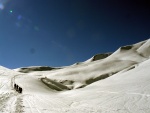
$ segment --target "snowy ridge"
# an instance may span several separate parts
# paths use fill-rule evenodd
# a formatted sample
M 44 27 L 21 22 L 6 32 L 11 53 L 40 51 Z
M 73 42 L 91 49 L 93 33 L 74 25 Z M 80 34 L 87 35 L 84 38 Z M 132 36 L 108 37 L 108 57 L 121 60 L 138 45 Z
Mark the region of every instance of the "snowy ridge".
M 74 89 L 76 88 L 85 87 L 85 86 L 94 82 L 108 77 L 122 70 L 131 66 L 139 63 L 144 61 L 148 59 L 148 58 L 149 57 L 145 57 L 138 52 L 138 48 L 146 48 L 144 49 L 145 51 L 147 46 L 150 47 L 147 45 L 150 45 L 149 40 L 147 41 L 145 41 L 135 44 L 121 47 L 115 52 L 111 55 L 108 55 L 108 57 L 106 57 L 100 60 L 96 60 L 95 62 L 90 62 L 94 60 L 88 60 L 89 62 L 86 61 L 77 65 L 73 65 L 57 71 L 46 72 L 42 72 L 43 75 L 55 81 L 56 82 L 62 83 L 62 84 Z M 147 48 L 147 50 L 146 52 L 147 56 L 150 55 L 149 49 Z M 100 54 L 100 56 L 105 56 L 104 54 Z M 70 84 L 66 84 L 66 82 L 71 82 Z M 95 58 L 96 55 L 91 59 Z
M 150 39 L 145 43 L 144 44 L 144 45 L 139 48 L 138 48 L 137 52 L 144 56 L 144 57 L 149 58 L 150 58 Z
M 0 67 L 0 106 L 0 112 L 5 113 L 10 112 L 15 113 L 19 112 L 32 113 L 38 112 L 36 113 L 150 113 L 150 62 L 150 39 L 135 44 L 121 47 L 116 51 L 112 54 L 106 57 L 101 54 L 93 61 L 94 56 L 90 59 L 77 65 L 73 65 L 60 68 L 62 69 L 43 70 L 41 69 L 37 71 L 37 67 L 28 67 L 33 71 L 26 71 L 29 73 L 22 73 L 2 67 Z M 13 90 L 13 83 L 17 84 L 23 88 L 23 93 L 19 94 Z
M 84 62 L 86 63 L 94 61 L 99 60 L 106 58 L 112 54 L 113 53 L 106 53 L 102 54 L 97 54 L 95 55 L 91 58 Z

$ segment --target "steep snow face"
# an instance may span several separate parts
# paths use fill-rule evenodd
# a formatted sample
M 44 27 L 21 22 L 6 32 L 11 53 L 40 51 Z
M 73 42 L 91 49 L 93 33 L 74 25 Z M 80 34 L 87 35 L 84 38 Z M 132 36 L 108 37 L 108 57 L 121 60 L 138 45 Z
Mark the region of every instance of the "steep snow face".
M 95 62 L 90 62 L 92 61 L 91 59 L 82 63 L 79 64 L 81 65 L 73 65 L 69 67 L 64 68 L 57 71 L 52 71 L 47 73 L 43 73 L 43 76 L 45 76 L 50 79 L 54 80 L 60 83 L 65 83 L 65 81 L 71 81 L 72 84 L 67 84 L 71 86 L 69 87 L 76 88 L 85 86 L 88 84 L 90 84 L 94 82 L 108 77 L 128 67 L 133 66 L 134 68 L 134 65 L 144 61 L 148 59 L 148 57 L 145 57 L 144 58 L 145 53 L 147 56 L 149 55 L 149 50 L 150 40 L 147 40 L 136 44 L 120 47 L 118 50 L 111 55 L 103 59 L 94 61 Z M 142 54 L 143 52 L 143 56 Z
M 149 40 L 147 41 L 148 40 L 144 41 L 143 41 L 136 44 L 125 46 L 121 47 L 115 52 L 110 56 L 109 55 L 108 59 L 114 59 L 127 60 L 134 61 L 138 63 L 144 61 L 148 59 L 149 58 L 146 58 L 138 52 L 139 47 L 140 48 L 143 48 L 144 45 L 146 45 L 144 44 L 148 42 L 150 45 Z M 143 51 L 144 54 L 146 51 Z M 146 50 L 146 47 L 145 48 Z M 142 50 L 141 51 L 142 53 Z
M 143 56 L 147 58 L 149 58 L 150 56 L 150 39 L 145 43 L 139 48 L 138 48 L 137 52 L 138 50 L 138 54 L 139 53 Z
M 107 90 L 108 92 L 109 88 L 108 88 L 109 86 L 111 90 L 116 91 L 114 90 L 119 90 L 120 92 L 125 91 L 131 92 L 133 91 L 135 93 L 139 92 L 140 93 L 147 93 L 147 91 L 150 92 L 150 88 L 149 90 L 145 90 L 148 88 L 150 81 L 149 82 L 150 78 L 150 59 L 148 60 L 147 60 L 139 64 L 135 65 L 135 67 L 133 68 L 131 68 L 127 70 L 125 69 L 118 73 L 117 73 L 110 77 L 101 81 L 99 81 L 87 86 L 85 89 L 91 87 L 107 88 L 102 90 Z M 118 87 L 117 89 L 112 87 L 114 87 L 114 86 Z M 143 86 L 147 85 L 146 86 L 146 87 Z M 121 84 L 121 88 L 120 86 Z

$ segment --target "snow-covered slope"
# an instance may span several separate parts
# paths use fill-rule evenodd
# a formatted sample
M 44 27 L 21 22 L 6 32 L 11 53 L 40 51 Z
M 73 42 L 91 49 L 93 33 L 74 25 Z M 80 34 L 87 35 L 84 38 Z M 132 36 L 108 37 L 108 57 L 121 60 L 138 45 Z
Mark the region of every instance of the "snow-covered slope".
M 72 105 L 72 110 L 71 108 L 70 112 L 79 111 L 82 113 L 86 112 L 105 113 L 149 113 L 150 111 L 150 84 L 150 60 L 146 60 L 148 61 L 143 62 L 138 65 L 133 69 L 116 74 L 106 79 L 99 81 L 96 82 L 80 90 L 73 90 L 69 92 L 64 92 L 63 95 L 67 95 L 75 100 Z
M 101 57 L 99 60 L 91 60 L 97 57 L 94 57 L 99 55 L 96 55 L 88 60 L 77 65 L 74 65 L 63 68 L 59 70 L 42 72 L 38 72 L 38 74 L 44 75 L 43 76 L 67 86 L 68 88 L 73 89 L 83 87 L 94 82 L 108 77 L 122 70 L 131 66 L 134 67 L 134 65 L 135 65 L 148 59 L 150 55 L 149 47 L 150 43 L 149 39 L 145 41 L 143 41 L 136 44 L 120 47 L 118 50 L 111 55 L 105 54 L 100 54 L 99 57 Z M 103 59 L 101 59 L 102 57 L 103 56 L 109 56 L 107 57 L 103 57 Z M 37 72 L 33 73 L 36 74 L 36 73 Z
M 150 77 L 150 40 L 143 41 L 136 44 L 121 47 L 115 52 L 109 56 L 101 59 L 101 54 L 100 59 L 92 60 L 92 58 L 88 60 L 77 65 L 73 65 L 60 68 L 62 69 L 48 70 L 35 70 L 34 71 L 35 67 L 29 67 L 30 72 L 26 73 L 15 72 L 14 70 L 7 69 L 3 67 L 0 67 L 0 112 L 9 113 L 23 113 L 21 112 L 30 113 L 150 113 Z M 15 83 L 24 89 L 22 94 L 17 93 L 13 88 L 13 83 Z
M 150 58 L 150 38 L 146 43 L 142 44 L 144 45 L 142 46 L 139 48 L 138 48 L 137 52 L 141 54 L 143 56 L 147 58 Z
M 92 62 L 93 61 L 100 60 L 106 58 L 112 54 L 113 53 L 105 53 L 101 54 L 97 54 L 95 55 L 91 58 L 84 62 L 85 63 Z
M 149 40 L 143 41 L 136 44 L 125 46 L 121 47 L 115 52 L 110 56 L 107 58 L 111 59 L 115 59 L 126 60 L 134 61 L 138 63 L 139 62 L 141 62 L 146 60 L 150 57 L 147 57 L 143 55 L 142 56 L 142 52 L 148 56 L 150 56 L 150 51 L 148 51 L 149 49 L 150 41 L 149 43 L 150 38 Z M 143 48 L 143 52 L 141 49 L 139 48 Z M 146 44 L 147 48 L 145 46 Z

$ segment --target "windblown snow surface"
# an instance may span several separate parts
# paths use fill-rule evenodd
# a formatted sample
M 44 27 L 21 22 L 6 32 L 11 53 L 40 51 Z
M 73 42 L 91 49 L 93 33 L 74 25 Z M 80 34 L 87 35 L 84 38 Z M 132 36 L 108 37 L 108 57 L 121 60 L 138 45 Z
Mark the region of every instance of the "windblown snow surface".
M 39 67 L 32 67 L 20 68 L 12 70 L 6 68 L 1 66 L 0 69 L 0 113 L 150 113 L 150 39 L 140 42 L 136 44 L 120 47 L 118 50 L 111 54 L 100 54 L 95 56 L 84 62 L 74 64 L 70 66 L 61 67 L 57 68 Z M 14 82 L 24 89 L 21 95 L 13 89 Z

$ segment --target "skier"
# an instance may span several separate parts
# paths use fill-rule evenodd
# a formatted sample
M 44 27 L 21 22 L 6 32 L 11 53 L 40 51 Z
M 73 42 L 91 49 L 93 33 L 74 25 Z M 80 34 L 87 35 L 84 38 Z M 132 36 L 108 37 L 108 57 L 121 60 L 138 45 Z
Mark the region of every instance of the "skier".
M 19 87 L 19 93 L 22 93 L 22 89 L 23 88 Z
M 19 87 L 20 86 L 16 85 L 16 91 L 19 91 Z
M 14 88 L 16 91 L 16 84 L 14 84 Z

